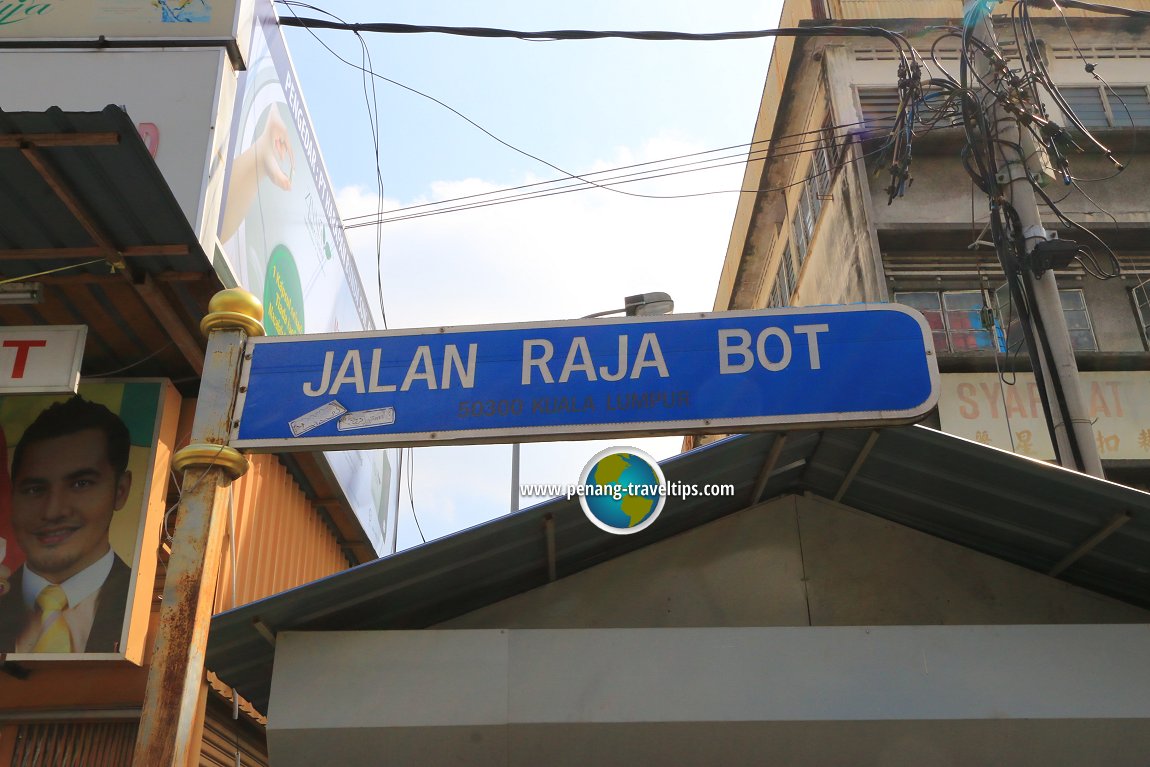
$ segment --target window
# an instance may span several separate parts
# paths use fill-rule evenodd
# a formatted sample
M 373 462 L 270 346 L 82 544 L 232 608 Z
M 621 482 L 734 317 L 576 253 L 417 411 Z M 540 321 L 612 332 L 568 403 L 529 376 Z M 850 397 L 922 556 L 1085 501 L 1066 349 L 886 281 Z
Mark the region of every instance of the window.
M 923 314 L 931 328 L 936 352 L 949 352 L 991 351 L 1002 344 L 995 344 L 999 334 L 993 330 L 994 323 L 986 311 L 987 301 L 981 290 L 964 291 L 944 291 L 900 292 L 895 294 L 895 301 L 915 308 Z
M 794 215 L 793 226 L 795 234 L 794 239 L 795 247 L 800 263 L 805 262 L 809 249 L 814 229 L 821 207 L 821 202 L 813 193 L 813 183 L 809 176 L 801 188 L 797 209 Z
M 1079 289 L 1059 290 L 1062 309 L 1068 329 L 1072 346 L 1075 351 L 1097 351 L 1098 347 L 1087 308 L 1083 291 Z M 1008 350 L 1026 352 L 1024 339 L 1018 317 L 1013 311 L 1008 288 L 1004 285 L 994 292 L 998 309 L 998 323 L 1006 328 L 1006 342 Z
M 899 103 L 899 98 L 897 90 L 893 88 L 860 88 L 858 92 L 859 105 L 861 110 L 867 138 L 877 138 L 888 134 L 893 126 Z
M 836 157 L 837 149 L 832 129 L 828 126 L 823 129 L 815 147 L 805 180 L 802 185 L 792 223 L 793 233 L 794 255 L 797 259 L 796 267 L 801 268 L 807 257 L 816 224 L 824 201 L 829 194 L 837 164 Z
M 789 300 L 794 291 L 797 286 L 797 276 L 791 247 L 789 242 L 784 248 L 780 261 L 779 272 L 779 280 L 785 287 L 786 300 L 785 305 L 789 305 Z
M 1069 332 L 1073 349 L 1077 351 L 1096 351 L 1098 348 L 1087 309 L 1083 290 L 1060 290 L 1059 294 L 1063 312 Z
M 780 279 L 776 279 L 771 291 L 770 299 L 768 304 L 768 308 L 779 308 L 788 306 L 789 296 L 785 294 L 785 287 Z
M 773 308 L 778 307 L 784 307 L 790 305 L 790 298 L 797 285 L 797 278 L 791 245 L 789 241 L 784 247 L 780 260 L 770 299 L 769 306 Z
M 886 138 L 894 126 L 900 102 L 897 88 L 887 87 L 885 88 L 858 88 L 858 98 L 865 131 L 863 138 L 868 140 Z M 914 125 L 915 130 L 922 130 L 937 122 L 937 127 L 948 127 L 960 124 L 960 117 L 954 112 L 956 107 L 947 103 L 948 97 L 939 90 L 924 88 L 924 95 L 916 107 Z
M 1144 282 L 1132 289 L 1132 296 L 1134 301 L 1136 312 L 1146 348 L 1150 349 L 1150 283 Z
M 808 175 L 814 182 L 816 196 L 822 198 L 828 195 L 838 162 L 838 147 L 835 135 L 832 128 L 828 125 L 824 127 L 813 156 L 811 169 Z
M 1150 126 L 1150 98 L 1146 86 L 1117 86 L 1108 89 L 1104 86 L 1094 87 L 1066 87 L 1059 90 L 1084 126 L 1088 128 L 1130 127 L 1132 122 L 1134 126 L 1145 127 Z

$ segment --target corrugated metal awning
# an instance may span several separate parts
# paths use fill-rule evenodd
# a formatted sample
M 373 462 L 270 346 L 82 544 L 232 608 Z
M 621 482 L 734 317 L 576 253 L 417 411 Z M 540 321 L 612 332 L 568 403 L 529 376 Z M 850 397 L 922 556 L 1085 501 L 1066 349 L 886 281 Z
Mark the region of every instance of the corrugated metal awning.
M 207 666 L 263 712 L 267 712 L 274 648 L 270 639 L 278 631 L 413 629 L 427 627 L 572 574 L 782 494 L 809 492 L 1138 606 L 1150 607 L 1150 495 L 918 426 L 879 430 L 833 430 L 758 434 L 729 438 L 662 463 L 668 482 L 735 484 L 737 494 L 730 498 L 669 499 L 657 524 L 638 534 L 612 537 L 587 522 L 576 500 L 557 499 L 214 617 L 212 621 Z
M 195 383 L 202 368 L 204 344 L 197 327 L 211 296 L 223 287 L 185 215 L 128 116 L 120 107 L 110 106 L 99 112 L 66 112 L 56 107 L 43 112 L 0 112 L 0 280 L 39 282 L 45 286 L 43 303 L 0 307 L 0 324 L 15 325 L 87 324 L 90 328 L 82 373 L 86 376 L 112 375 L 131 365 L 133 375 L 163 375 Z
M 7 326 L 41 326 L 83 324 L 89 326 L 81 373 L 86 378 L 124 375 L 171 378 L 185 396 L 196 396 L 207 343 L 198 327 L 212 297 L 224 286 L 175 196 L 128 115 L 120 107 L 110 106 L 98 112 L 73 112 L 54 107 L 43 112 L 0 112 L 0 281 L 40 282 L 44 300 L 34 304 L 0 304 L 0 324 Z M 353 557 L 374 556 L 374 550 L 322 459 L 300 453 L 285 462 L 299 483 L 320 499 Z

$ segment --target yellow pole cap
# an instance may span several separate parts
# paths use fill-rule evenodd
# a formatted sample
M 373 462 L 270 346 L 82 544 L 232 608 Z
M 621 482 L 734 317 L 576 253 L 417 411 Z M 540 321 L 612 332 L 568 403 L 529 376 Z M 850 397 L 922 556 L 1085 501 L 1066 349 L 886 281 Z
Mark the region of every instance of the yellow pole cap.
M 205 336 L 214 330 L 233 329 L 242 329 L 250 336 L 264 336 L 265 332 L 262 323 L 264 313 L 261 301 L 253 294 L 240 288 L 231 288 L 216 293 L 209 302 L 209 313 L 201 320 L 200 327 Z

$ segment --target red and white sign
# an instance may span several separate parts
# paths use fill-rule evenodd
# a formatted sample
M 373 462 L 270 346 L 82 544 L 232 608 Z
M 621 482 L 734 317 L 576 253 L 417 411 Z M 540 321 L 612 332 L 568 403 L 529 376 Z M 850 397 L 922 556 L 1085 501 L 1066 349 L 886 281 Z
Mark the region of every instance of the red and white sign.
M 65 393 L 76 393 L 78 386 L 87 328 L 83 325 L 64 326 L 0 327 L 0 394 Z

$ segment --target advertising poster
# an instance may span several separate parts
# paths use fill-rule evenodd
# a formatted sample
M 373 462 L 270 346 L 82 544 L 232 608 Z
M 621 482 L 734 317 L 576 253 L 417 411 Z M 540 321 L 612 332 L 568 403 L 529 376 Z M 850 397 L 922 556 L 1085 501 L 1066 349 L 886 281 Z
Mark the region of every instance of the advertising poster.
M 299 86 L 270 2 L 257 3 L 248 71 L 241 73 L 232 130 L 224 200 L 218 240 L 240 286 L 260 297 L 264 307 L 264 326 L 269 337 L 374 329 L 374 321 L 355 261 L 348 245 L 329 180 Z M 391 551 L 385 544 L 391 472 L 385 451 L 375 450 L 358 453 L 326 453 L 326 458 L 337 481 L 379 554 Z
M 0 651 L 10 659 L 140 659 L 155 574 L 156 550 L 165 487 L 152 481 L 158 450 L 165 466 L 172 435 L 161 435 L 165 419 L 174 427 L 177 402 L 172 385 L 163 381 L 81 383 L 78 395 L 7 396 L 0 398 L 0 561 Z

